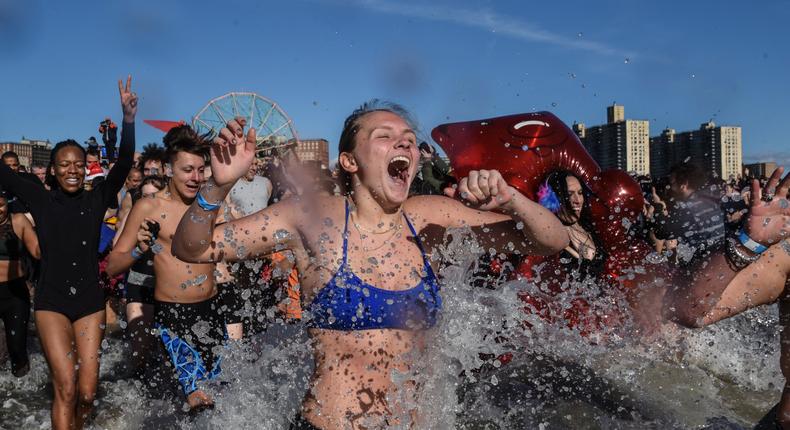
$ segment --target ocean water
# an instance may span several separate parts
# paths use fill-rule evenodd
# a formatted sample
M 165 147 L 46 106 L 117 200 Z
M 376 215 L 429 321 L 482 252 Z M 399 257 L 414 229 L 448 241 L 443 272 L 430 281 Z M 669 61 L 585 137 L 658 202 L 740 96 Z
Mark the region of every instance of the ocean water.
M 482 250 L 462 238 L 435 253 L 446 261 L 441 272 L 445 310 L 438 326 L 429 333 L 428 348 L 408 374 L 392 374 L 393 381 L 416 380 L 421 386 L 417 399 L 406 399 L 422 412 L 414 428 L 447 429 L 650 429 L 729 429 L 752 428 L 778 400 L 784 381 L 779 369 L 778 313 L 775 306 L 762 307 L 704 329 L 688 330 L 668 323 L 649 337 L 637 337 L 628 326 L 597 336 L 583 337 L 576 331 L 524 313 L 518 292 L 533 291 L 535 286 L 523 281 L 503 282 L 491 289 L 473 285 L 470 268 Z M 247 343 L 231 345 L 225 352 L 222 377 L 205 387 L 216 399 L 216 408 L 191 417 L 183 401 L 171 389 L 167 365 L 141 379 L 132 375 L 128 344 L 121 334 L 109 335 L 103 346 L 103 357 L 95 417 L 88 428 L 104 429 L 179 428 L 218 429 L 284 429 L 295 414 L 307 389 L 313 364 L 309 339 L 302 325 L 277 322 Z M 48 429 L 52 391 L 46 366 L 36 337 L 30 337 L 32 369 L 26 377 L 15 379 L 5 367 L 0 374 L 0 429 Z M 506 365 L 494 358 L 505 353 L 513 357 Z

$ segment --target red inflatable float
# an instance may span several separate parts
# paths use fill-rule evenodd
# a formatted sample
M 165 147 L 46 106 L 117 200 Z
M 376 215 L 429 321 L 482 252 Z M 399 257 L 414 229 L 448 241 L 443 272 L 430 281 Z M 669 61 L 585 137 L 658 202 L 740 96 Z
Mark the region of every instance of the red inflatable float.
M 606 251 L 605 271 L 612 284 L 628 292 L 633 292 L 637 284 L 645 278 L 644 257 L 652 251 L 648 244 L 629 235 L 629 228 L 637 219 L 643 208 L 644 200 L 640 186 L 625 172 L 618 170 L 602 170 L 585 149 L 576 135 L 558 118 L 548 111 L 512 115 L 482 120 L 443 124 L 433 129 L 431 135 L 447 154 L 456 175 L 462 177 L 472 170 L 483 168 L 499 170 L 508 183 L 530 198 L 536 201 L 539 186 L 552 171 L 570 171 L 584 182 L 592 194 L 589 199 L 594 228 Z M 588 321 L 589 304 L 583 300 L 575 300 L 565 308 L 569 310 L 560 316 L 573 325 L 580 325 L 583 332 L 592 330 L 601 321 Z M 533 312 L 539 314 L 547 312 L 541 300 L 535 300 Z

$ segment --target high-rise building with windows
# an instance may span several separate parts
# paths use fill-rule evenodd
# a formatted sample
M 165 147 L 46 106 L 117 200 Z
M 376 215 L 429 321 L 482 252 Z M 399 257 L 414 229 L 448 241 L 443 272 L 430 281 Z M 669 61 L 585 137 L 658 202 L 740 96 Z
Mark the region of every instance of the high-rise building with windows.
M 625 119 L 624 105 L 614 105 L 607 107 L 607 124 L 588 127 L 581 123 L 574 124 L 573 129 L 582 142 L 584 146 L 602 169 L 618 169 L 639 174 L 646 174 L 650 173 L 649 122 L 645 120 L 639 120 Z
M 700 129 L 677 133 L 672 129 L 666 128 L 661 135 L 650 139 L 652 161 L 650 166 L 652 176 L 659 177 L 668 175 L 672 166 L 681 162 L 692 162 L 697 164 L 714 176 L 726 180 L 735 179 L 741 177 L 742 167 L 742 128 L 737 126 L 717 126 L 713 121 L 701 124 Z

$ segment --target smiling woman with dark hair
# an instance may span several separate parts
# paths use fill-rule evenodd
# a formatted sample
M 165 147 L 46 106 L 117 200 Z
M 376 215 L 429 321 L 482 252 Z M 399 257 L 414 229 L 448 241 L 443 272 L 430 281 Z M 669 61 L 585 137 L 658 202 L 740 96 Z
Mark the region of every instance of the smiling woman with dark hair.
M 76 141 L 69 140 L 58 143 L 51 152 L 50 175 L 51 191 L 47 191 L 39 185 L 21 178 L 4 165 L 0 165 L 0 184 L 13 193 L 29 207 L 37 226 L 41 248 L 41 271 L 34 298 L 36 324 L 44 352 L 51 371 L 55 394 L 52 409 L 52 428 L 57 429 L 80 429 L 92 410 L 98 381 L 100 344 L 104 335 L 105 313 L 105 296 L 99 285 L 98 245 L 101 225 L 107 208 L 114 203 L 131 167 L 135 145 L 134 132 L 134 120 L 137 108 L 137 96 L 131 92 L 131 76 L 124 86 L 118 81 L 124 119 L 119 158 L 105 180 L 89 191 L 83 189 L 86 172 L 86 152 Z

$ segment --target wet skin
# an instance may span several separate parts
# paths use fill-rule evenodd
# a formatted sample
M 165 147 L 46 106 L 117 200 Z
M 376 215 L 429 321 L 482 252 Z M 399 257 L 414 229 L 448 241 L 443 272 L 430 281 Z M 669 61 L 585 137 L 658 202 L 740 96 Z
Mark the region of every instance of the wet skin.
M 472 227 L 483 246 L 520 252 L 555 253 L 568 244 L 567 234 L 559 221 L 546 210 L 508 187 L 496 171 L 474 172 L 460 182 L 458 195 L 464 195 L 476 206 L 519 214 L 511 216 L 471 208 L 448 197 L 430 196 L 408 198 L 408 189 L 418 167 L 419 154 L 414 133 L 400 117 L 388 112 L 373 112 L 362 117 L 353 152 L 341 154 L 340 161 L 343 169 L 352 174 L 353 197 L 348 229 L 348 267 L 363 281 L 378 288 L 389 290 L 405 290 L 419 284 L 423 267 L 421 254 L 403 218 L 404 213 L 409 217 L 429 253 L 436 244 L 442 243 L 446 228 Z M 413 396 L 414 383 L 396 383 L 392 381 L 394 371 L 409 373 L 413 363 L 420 363 L 419 351 L 430 331 L 383 329 L 348 331 L 311 329 L 317 365 L 312 386 L 303 405 L 303 417 L 320 428 L 378 428 L 412 421 L 414 414 L 402 402 Z M 241 260 L 285 249 L 291 250 L 295 256 L 304 302 L 309 304 L 337 271 L 342 259 L 342 234 L 345 221 L 345 197 L 308 195 L 281 202 L 249 216 L 212 229 L 217 211 L 205 211 L 194 204 L 183 218 L 173 244 L 175 254 L 187 261 L 200 262 Z M 218 185 L 201 190 L 207 201 L 222 201 L 235 180 L 246 173 L 254 151 L 254 135 L 247 135 L 246 147 L 218 147 L 213 155 L 212 168 Z M 235 138 L 226 128 L 221 132 L 223 141 L 243 140 L 241 126 L 228 123 L 237 133 Z M 398 158 L 411 160 L 396 167 Z M 240 162 L 235 166 L 231 149 Z M 515 218 L 524 224 L 519 230 Z

